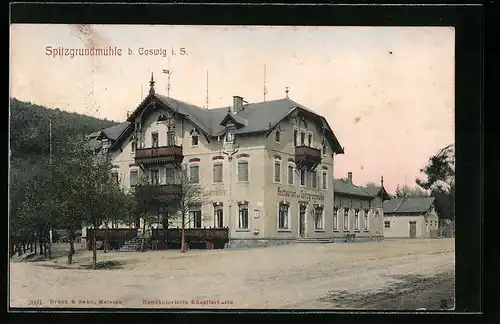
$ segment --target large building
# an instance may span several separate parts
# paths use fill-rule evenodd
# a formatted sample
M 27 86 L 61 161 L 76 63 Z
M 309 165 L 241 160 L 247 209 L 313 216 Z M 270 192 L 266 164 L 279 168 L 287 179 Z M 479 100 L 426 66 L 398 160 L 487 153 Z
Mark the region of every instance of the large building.
M 282 99 L 249 104 L 241 96 L 234 96 L 231 104 L 223 108 L 206 109 L 156 93 L 152 77 L 149 94 L 128 117 L 126 122 L 107 130 L 94 134 L 91 140 L 96 150 L 106 150 L 113 166 L 112 173 L 124 189 L 134 186 L 142 173 L 148 177 L 151 185 L 168 187 L 173 174 L 183 167 L 189 170 L 190 182 L 203 187 L 210 200 L 208 204 L 192 207 L 193 218 L 187 227 L 229 227 L 230 246 L 241 246 L 288 243 L 301 237 L 314 238 L 331 238 L 337 235 L 333 230 L 333 173 L 335 155 L 344 152 L 326 119 L 289 98 Z
M 334 219 L 333 224 L 334 232 L 339 234 L 354 236 L 359 239 L 377 237 L 379 238 L 384 237 L 384 215 L 383 202 L 390 198 L 383 185 L 383 177 L 381 177 L 381 182 L 380 186 L 366 187 L 357 186 L 353 184 L 352 173 L 349 171 L 346 181 L 334 179 Z

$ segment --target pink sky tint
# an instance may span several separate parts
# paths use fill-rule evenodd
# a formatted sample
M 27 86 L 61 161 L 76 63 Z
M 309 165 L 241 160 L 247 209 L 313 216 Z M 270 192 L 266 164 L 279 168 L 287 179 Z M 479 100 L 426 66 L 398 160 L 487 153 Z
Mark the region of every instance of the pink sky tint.
M 125 120 L 127 111 L 133 111 L 141 101 L 141 84 L 146 95 L 151 71 L 155 73 L 157 91 L 166 95 L 167 77 L 160 72 L 168 67 L 168 58 L 159 56 L 141 56 L 137 54 L 139 48 L 162 48 L 176 51 L 177 55 L 171 57 L 172 80 L 170 96 L 204 107 L 206 92 L 206 72 L 209 71 L 209 108 L 231 105 L 233 95 L 240 95 L 250 102 L 263 101 L 264 63 L 267 67 L 267 101 L 285 97 L 285 86 L 289 86 L 292 99 L 325 116 L 345 150 L 345 155 L 336 156 L 335 178 L 344 177 L 351 170 L 355 184 L 378 183 L 382 174 L 387 191 L 394 192 L 397 184 L 412 185 L 430 156 L 454 141 L 454 29 L 446 27 L 383 27 L 293 27 L 163 26 L 101 25 L 93 26 L 90 38 L 100 46 L 117 46 L 125 52 L 121 57 L 50 57 L 46 55 L 46 46 L 73 48 L 85 48 L 86 38 L 75 28 L 68 25 L 11 25 L 11 96 L 46 106 L 121 121 Z M 181 47 L 186 49 L 188 55 L 178 56 Z M 135 53 L 127 55 L 128 47 Z

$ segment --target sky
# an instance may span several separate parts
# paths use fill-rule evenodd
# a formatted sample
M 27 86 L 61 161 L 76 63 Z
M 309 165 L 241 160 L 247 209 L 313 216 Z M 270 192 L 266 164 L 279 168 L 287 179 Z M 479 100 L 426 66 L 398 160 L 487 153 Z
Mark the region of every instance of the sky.
M 369 182 L 380 183 L 380 176 L 384 175 L 384 187 L 394 193 L 397 184 L 415 186 L 415 179 L 422 176 L 420 170 L 438 150 L 454 142 L 454 58 L 455 32 L 452 27 L 322 27 L 114 25 L 70 25 L 12 24 L 11 29 L 10 96 L 48 107 L 124 122 L 128 111 L 133 111 L 147 94 L 152 71 L 155 79 L 157 92 L 167 94 L 168 77 L 162 69 L 171 69 L 170 96 L 202 107 L 206 106 L 208 92 L 208 109 L 232 105 L 232 95 L 238 95 L 250 102 L 264 101 L 264 80 L 267 88 L 266 100 L 285 98 L 285 88 L 289 87 L 289 97 L 326 118 L 346 153 L 335 157 L 334 178 L 346 177 L 352 171 L 354 184 L 363 185 Z M 105 48 L 122 49 L 122 56 L 80 56 L 56 55 L 52 49 L 66 49 Z M 144 55 L 144 50 L 158 50 L 158 55 Z

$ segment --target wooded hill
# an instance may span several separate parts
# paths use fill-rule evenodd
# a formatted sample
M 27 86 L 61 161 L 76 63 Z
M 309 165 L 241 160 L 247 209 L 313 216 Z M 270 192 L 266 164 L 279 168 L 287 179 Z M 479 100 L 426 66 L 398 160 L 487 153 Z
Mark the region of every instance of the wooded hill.
M 71 136 L 89 134 L 98 130 L 112 126 L 117 124 L 117 122 L 101 119 L 81 114 L 62 111 L 58 109 L 53 109 L 28 102 L 21 101 L 11 97 L 10 102 L 10 152 L 11 168 L 25 168 L 49 159 L 49 118 L 52 118 L 52 147 L 54 157 L 57 157 L 60 151 L 67 143 L 67 139 Z

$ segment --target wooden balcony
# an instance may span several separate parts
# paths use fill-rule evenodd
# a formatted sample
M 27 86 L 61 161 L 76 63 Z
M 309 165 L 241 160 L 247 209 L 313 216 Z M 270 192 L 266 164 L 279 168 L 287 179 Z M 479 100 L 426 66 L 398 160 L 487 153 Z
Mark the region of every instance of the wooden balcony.
M 149 164 L 147 165 L 157 164 L 174 163 L 178 164 L 182 163 L 183 157 L 183 151 L 181 146 L 161 146 L 163 147 L 145 148 L 137 149 L 135 155 L 135 162 L 139 164 Z
M 166 184 L 162 185 L 143 185 L 135 187 L 135 193 L 137 194 L 149 196 L 154 197 L 161 197 L 174 198 L 182 194 L 182 186 L 179 184 Z
M 304 168 L 308 170 L 313 170 L 321 163 L 322 157 L 321 151 L 322 150 L 307 146 L 295 146 L 295 162 L 298 169 Z

